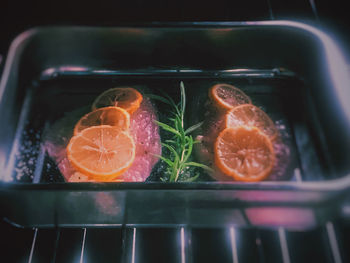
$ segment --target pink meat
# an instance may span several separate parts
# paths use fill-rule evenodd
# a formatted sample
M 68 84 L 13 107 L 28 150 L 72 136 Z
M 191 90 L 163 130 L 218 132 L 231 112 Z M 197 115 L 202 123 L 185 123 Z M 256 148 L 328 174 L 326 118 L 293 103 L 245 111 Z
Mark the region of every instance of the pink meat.
M 210 103 L 208 102 L 206 106 L 208 110 L 204 113 L 205 120 L 202 126 L 202 129 L 196 139 L 200 141 L 201 143 L 195 145 L 194 151 L 196 155 L 200 162 L 206 164 L 211 167 L 215 172 L 210 174 L 213 178 L 219 181 L 232 181 L 232 178 L 226 175 L 219 170 L 216 166 L 214 162 L 214 144 L 219 134 L 224 128 L 224 116 L 225 112 L 220 111 Z
M 150 174 L 154 165 L 155 165 L 159 158 L 154 155 L 161 155 L 161 145 L 160 140 L 159 129 L 158 125 L 154 123 L 154 120 L 157 120 L 157 116 L 153 106 L 149 99 L 145 98 L 141 104 L 138 110 L 131 115 L 131 120 L 130 131 L 135 141 L 136 145 L 136 150 L 135 159 L 131 167 L 122 175 L 117 179 L 123 179 L 124 181 L 133 182 L 144 181 Z
M 207 106 L 207 110 L 204 115 L 205 119 L 202 129 L 196 139 L 202 142 L 195 145 L 195 148 L 194 148 L 197 159 L 202 163 L 207 164 L 215 170 L 211 175 L 214 179 L 221 181 L 230 181 L 235 180 L 231 177 L 226 175 L 219 170 L 216 166 L 214 162 L 214 145 L 217 138 L 219 134 L 224 128 L 224 118 L 226 112 L 218 111 L 212 104 L 208 102 L 206 106 Z M 280 180 L 286 176 L 285 172 L 290 162 L 290 150 L 288 146 L 284 143 L 282 136 L 278 136 L 273 142 L 274 152 L 275 152 L 276 160 L 274 167 L 268 179 L 266 180 Z M 274 123 L 280 132 L 280 135 L 283 135 L 282 130 L 284 126 Z
M 158 118 L 151 102 L 148 98 L 144 98 L 138 110 L 135 111 L 131 116 L 130 132 L 134 139 L 136 146 L 135 160 L 129 169 L 117 178 L 115 181 L 134 182 L 140 182 L 145 181 L 150 174 L 154 165 L 159 159 L 154 155 L 161 155 L 161 145 L 158 125 L 153 122 Z M 82 182 L 93 181 L 83 174 L 76 171 L 71 165 L 66 154 L 66 148 L 69 141 L 72 136 L 72 132 L 75 124 L 83 113 L 80 109 L 69 114 L 58 121 L 52 126 L 46 140 L 45 146 L 49 156 L 55 160 L 60 170 L 66 181 L 71 182 Z

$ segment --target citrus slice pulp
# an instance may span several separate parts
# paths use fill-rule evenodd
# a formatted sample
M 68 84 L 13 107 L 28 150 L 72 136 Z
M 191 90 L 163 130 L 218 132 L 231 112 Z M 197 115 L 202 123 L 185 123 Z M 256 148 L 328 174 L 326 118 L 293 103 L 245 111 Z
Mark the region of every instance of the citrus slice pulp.
M 93 111 L 85 115 L 79 120 L 75 126 L 74 131 L 74 135 L 76 135 L 85 129 L 92 126 L 107 125 L 126 131 L 129 129 L 130 123 L 130 116 L 128 112 L 124 109 L 119 107 L 106 107 L 104 108 L 100 108 Z
M 275 160 L 275 156 L 271 140 L 262 132 L 258 128 L 245 126 L 240 126 L 233 128 L 226 128 L 220 133 L 216 140 L 214 148 L 214 157 L 216 166 L 225 174 L 232 177 L 236 180 L 249 182 L 260 181 L 266 178 L 270 173 L 274 165 Z
M 93 103 L 92 110 L 103 107 L 114 106 L 119 107 L 124 109 L 131 114 L 138 109 L 141 103 L 143 98 L 140 92 L 133 88 L 129 87 L 118 87 L 107 90 L 98 96 Z
M 217 84 L 215 85 L 209 89 L 209 96 L 211 99 L 219 109 L 225 110 L 229 110 L 239 105 L 244 104 L 251 104 L 251 99 L 242 91 L 234 86 L 227 84 Z
M 133 138 L 126 132 L 114 127 L 106 125 L 99 126 L 94 126 L 83 130 L 71 139 L 67 147 L 67 155 L 70 162 L 76 170 L 88 176 L 96 181 L 110 181 L 116 178 L 130 167 L 134 160 L 135 156 L 135 144 Z
M 258 128 L 264 133 L 272 140 L 276 138 L 278 131 L 273 122 L 266 113 L 257 107 L 251 104 L 245 104 L 236 107 L 227 112 L 225 116 L 225 127 L 249 126 L 253 126 Z

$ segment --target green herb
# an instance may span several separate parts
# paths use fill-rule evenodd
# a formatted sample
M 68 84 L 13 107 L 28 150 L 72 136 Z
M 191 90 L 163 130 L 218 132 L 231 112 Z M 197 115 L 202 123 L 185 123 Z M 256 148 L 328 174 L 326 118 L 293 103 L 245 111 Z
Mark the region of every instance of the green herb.
M 179 104 L 176 104 L 172 98 L 165 93 L 163 97 L 155 95 L 148 95 L 150 98 L 158 100 L 171 106 L 172 110 L 171 115 L 173 116 L 169 120 L 169 124 L 157 121 L 156 122 L 160 127 L 171 134 L 171 138 L 162 143 L 162 146 L 167 149 L 168 156 L 157 156 L 168 165 L 166 176 L 160 179 L 163 181 L 173 182 L 182 181 L 191 182 L 196 180 L 199 176 L 199 173 L 194 174 L 192 172 L 190 176 L 185 177 L 184 174 L 191 169 L 189 167 L 196 167 L 204 169 L 208 171 L 212 171 L 212 169 L 206 165 L 191 161 L 191 156 L 194 144 L 198 143 L 198 141 L 194 140 L 190 134 L 201 126 L 203 123 L 201 122 L 185 129 L 184 121 L 186 105 L 186 97 L 184 83 L 181 80 L 180 84 L 181 98 Z

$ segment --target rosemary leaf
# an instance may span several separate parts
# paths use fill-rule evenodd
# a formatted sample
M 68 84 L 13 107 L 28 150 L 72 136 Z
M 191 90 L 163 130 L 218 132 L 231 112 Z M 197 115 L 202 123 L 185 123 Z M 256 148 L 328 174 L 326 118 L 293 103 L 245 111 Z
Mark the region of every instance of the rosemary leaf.
M 180 132 L 166 124 L 155 120 L 154 122 L 164 129 L 165 130 L 166 130 L 178 136 L 181 136 Z
M 175 158 L 180 159 L 180 158 L 177 152 L 173 147 L 173 146 L 170 145 L 165 143 L 162 143 L 162 147 L 163 146 L 170 150 L 170 152 L 172 152 L 174 154 Z
M 178 129 L 180 133 L 182 139 L 184 140 L 185 136 L 185 132 L 183 128 L 183 120 L 181 120 L 179 116 L 176 116 L 176 120 L 175 120 L 177 123 L 177 127 L 179 127 L 179 129 Z
M 163 92 L 162 93 L 169 101 L 174 108 L 176 113 L 176 114 L 180 115 L 181 114 L 179 109 L 177 105 L 175 103 L 173 99 L 167 94 Z
M 160 155 L 155 154 L 154 156 L 158 157 L 159 158 L 169 165 L 169 166 L 173 166 L 173 162 L 171 160 Z
M 182 181 L 187 182 L 193 182 L 199 178 L 200 174 L 198 172 L 195 176 L 188 178 Z
M 181 98 L 181 110 L 183 117 L 185 113 L 186 101 L 185 89 L 183 81 L 180 82 Z
M 193 166 L 202 168 L 208 171 L 213 172 L 214 170 L 208 166 L 206 165 L 195 162 L 188 162 L 184 164 L 187 166 Z
M 179 161 L 180 161 L 178 156 L 179 155 L 175 156 L 174 164 L 174 168 L 172 169 L 172 173 L 170 178 L 170 182 L 176 182 L 178 177 L 179 171 Z
M 181 130 L 181 121 L 178 116 L 176 116 L 173 122 L 174 122 L 175 129 L 178 131 Z
M 203 121 L 201 122 L 200 122 L 192 126 L 187 129 L 186 129 L 185 133 L 186 135 L 193 132 L 194 131 L 199 128 L 203 125 Z
M 184 163 L 186 163 L 190 156 L 191 156 L 193 147 L 193 141 L 192 136 L 189 136 L 188 139 L 188 147 L 187 152 L 183 160 Z
M 164 94 L 164 98 L 156 95 L 151 97 L 170 105 L 173 109 L 170 113 L 173 117 L 168 118 L 169 120 L 169 125 L 158 121 L 155 121 L 161 128 L 177 136 L 167 140 L 161 145 L 169 150 L 169 156 L 160 156 L 158 157 L 168 165 L 167 171 L 164 175 L 163 180 L 171 182 L 175 182 L 179 180 L 188 182 L 192 182 L 199 178 L 199 173 L 193 176 L 189 171 L 188 167 L 191 166 L 198 167 L 209 171 L 213 171 L 210 167 L 199 163 L 190 161 L 193 150 L 193 145 L 200 142 L 193 139 L 193 137 L 189 134 L 199 128 L 203 124 L 202 122 L 185 129 L 184 121 L 186 106 L 186 97 L 184 83 L 181 80 L 180 85 L 180 90 L 181 94 L 180 101 L 177 105 L 169 95 Z

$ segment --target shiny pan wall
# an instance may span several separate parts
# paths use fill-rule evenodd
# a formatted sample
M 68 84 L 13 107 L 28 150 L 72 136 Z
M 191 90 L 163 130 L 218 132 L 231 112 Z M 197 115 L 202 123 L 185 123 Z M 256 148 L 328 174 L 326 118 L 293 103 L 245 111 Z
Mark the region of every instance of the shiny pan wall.
M 264 22 L 226 23 L 155 24 L 139 26 L 105 28 L 83 27 L 56 27 L 36 28 L 22 33 L 13 42 L 8 53 L 0 84 L 0 115 L 2 119 L 0 130 L 0 213 L 8 221 L 24 227 L 84 226 L 161 225 L 229 225 L 273 227 L 278 226 L 301 229 L 312 227 L 333 217 L 339 215 L 350 186 L 350 118 L 349 89 L 350 77 L 342 54 L 332 40 L 326 34 L 311 26 L 291 21 L 270 21 Z M 142 183 L 67 183 L 52 179 L 53 170 L 47 171 L 46 154 L 42 147 L 42 134 L 49 124 L 60 114 L 72 108 L 74 103 L 83 104 L 90 98 L 110 86 L 122 84 L 155 87 L 175 96 L 180 80 L 185 82 L 189 96 L 188 116 L 198 117 L 196 94 L 202 94 L 210 84 L 221 82 L 237 84 L 249 95 L 263 98 L 273 114 L 280 114 L 290 128 L 295 161 L 291 174 L 281 179 L 254 183 L 227 182 L 167 183 L 152 182 Z M 29 176 L 19 177 L 18 158 L 27 148 Z

